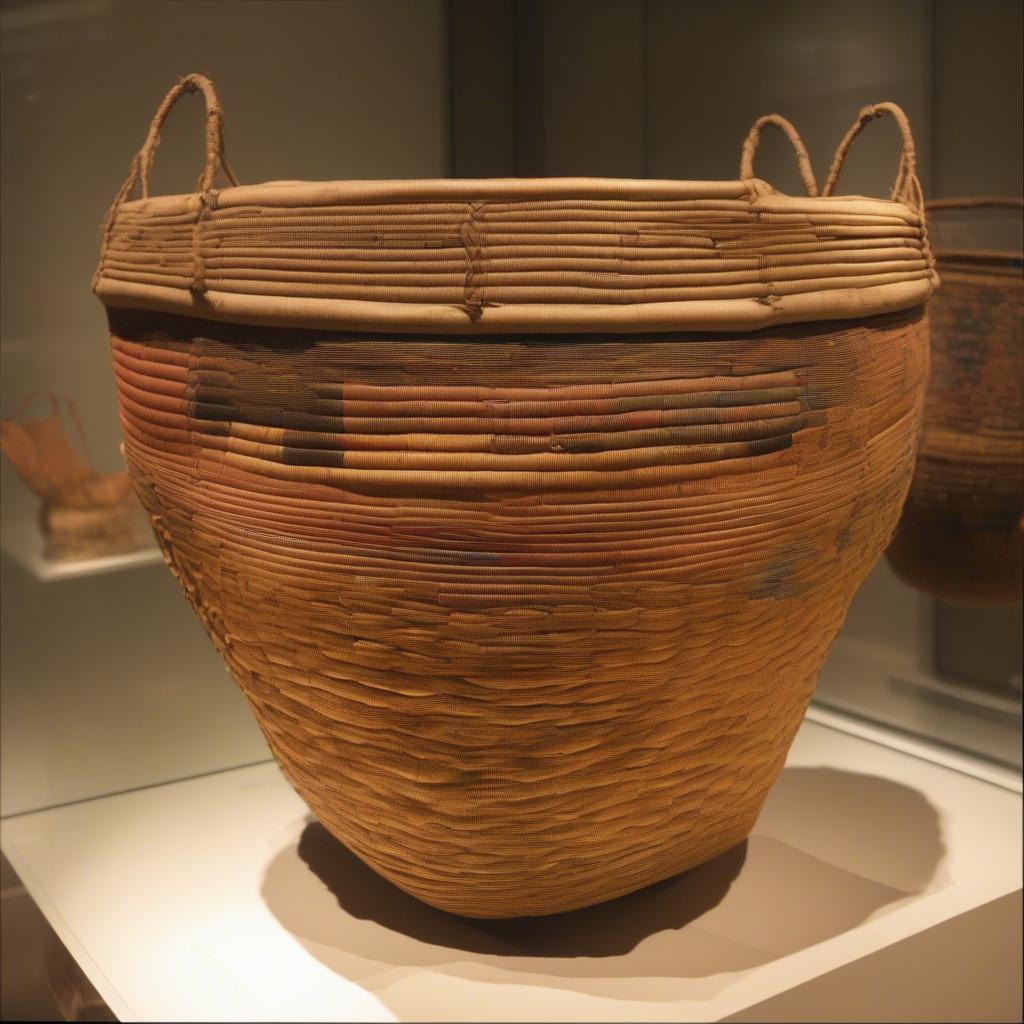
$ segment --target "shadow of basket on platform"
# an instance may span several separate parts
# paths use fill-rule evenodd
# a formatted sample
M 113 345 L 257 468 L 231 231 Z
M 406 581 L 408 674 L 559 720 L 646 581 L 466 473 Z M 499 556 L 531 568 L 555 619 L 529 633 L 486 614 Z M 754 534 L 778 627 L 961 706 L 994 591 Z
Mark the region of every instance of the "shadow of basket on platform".
M 937 814 L 923 794 L 881 777 L 821 768 L 788 768 L 782 773 L 749 840 L 714 860 L 681 875 L 610 902 L 550 917 L 499 920 L 468 920 L 428 906 L 379 877 L 312 819 L 296 844 L 283 849 L 267 866 L 262 897 L 283 926 L 328 967 L 373 992 L 396 1014 L 415 1013 L 411 985 L 394 986 L 395 974 L 454 977 L 505 985 L 519 983 L 567 989 L 600 997 L 659 1002 L 691 997 L 712 998 L 737 975 L 835 937 L 929 887 L 945 852 Z M 444 1013 L 436 999 L 450 988 L 433 986 L 429 1005 Z

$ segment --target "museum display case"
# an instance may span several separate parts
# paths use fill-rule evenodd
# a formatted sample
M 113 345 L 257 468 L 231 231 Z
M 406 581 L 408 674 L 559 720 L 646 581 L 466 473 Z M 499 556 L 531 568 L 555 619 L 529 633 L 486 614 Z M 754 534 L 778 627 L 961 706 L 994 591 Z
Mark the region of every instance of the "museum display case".
M 751 4 L 744 21 L 713 2 L 537 0 L 281 3 L 14 0 L 3 8 L 2 571 L 0 836 L 4 853 L 4 1019 L 633 1019 L 1012 1019 L 1020 1012 L 1021 714 L 1021 8 L 1012 2 Z M 252 54 L 273 45 L 273 70 Z

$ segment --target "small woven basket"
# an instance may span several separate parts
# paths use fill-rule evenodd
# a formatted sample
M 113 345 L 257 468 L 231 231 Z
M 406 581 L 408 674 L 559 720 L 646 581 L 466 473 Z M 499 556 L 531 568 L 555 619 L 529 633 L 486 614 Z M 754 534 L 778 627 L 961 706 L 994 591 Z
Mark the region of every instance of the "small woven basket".
M 915 474 L 897 531 L 886 556 L 897 574 L 913 586 L 947 601 L 984 605 L 1020 602 L 1024 585 L 1024 327 L 1024 278 L 1021 253 L 959 248 L 937 252 L 943 285 L 931 303 L 932 369 L 925 406 L 922 436 Z M 1022 210 L 1023 200 L 985 197 L 933 201 L 927 205 L 936 212 L 985 208 Z
M 609 899 L 685 870 L 743 841 L 780 769 L 852 594 L 887 545 L 910 479 L 927 367 L 925 304 L 935 283 L 907 119 L 889 103 L 865 109 L 843 142 L 821 197 L 793 126 L 775 115 L 757 123 L 744 147 L 739 181 L 685 182 L 590 179 L 285 183 L 214 188 L 224 164 L 220 107 L 207 79 L 189 75 L 168 94 L 108 218 L 95 290 L 108 307 L 126 458 L 167 560 L 250 703 L 288 779 L 332 833 L 389 880 L 433 905 L 479 918 L 547 914 Z M 148 174 L 163 118 L 181 93 L 199 90 L 208 103 L 207 161 L 195 195 L 149 197 Z M 884 112 L 900 122 L 904 150 L 893 200 L 831 196 L 842 160 L 858 130 Z M 753 154 L 765 123 L 794 137 L 808 196 L 786 197 L 753 176 Z
M 42 501 L 37 520 L 44 540 L 44 558 L 61 562 L 102 557 L 136 550 L 147 542 L 148 532 L 142 510 L 125 473 L 98 474 L 90 464 L 84 430 L 76 406 L 65 398 L 65 406 L 77 429 L 83 454 L 76 452 L 69 442 L 60 413 L 57 398 L 51 392 L 39 391 L 27 397 L 13 418 L 0 420 L 0 448 L 22 480 Z M 49 416 L 27 416 L 27 408 L 38 399 L 45 399 L 50 405 Z

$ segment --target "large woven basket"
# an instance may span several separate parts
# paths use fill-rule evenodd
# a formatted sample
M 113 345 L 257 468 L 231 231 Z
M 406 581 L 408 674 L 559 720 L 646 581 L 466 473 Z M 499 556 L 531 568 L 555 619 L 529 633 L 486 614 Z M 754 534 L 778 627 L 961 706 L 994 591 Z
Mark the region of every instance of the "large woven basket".
M 932 343 L 932 374 L 927 393 L 920 450 L 914 477 L 894 540 L 887 553 L 890 564 L 905 581 L 937 597 L 955 602 L 985 605 L 1020 602 L 1024 585 L 1024 280 L 1021 253 L 962 247 L 940 250 L 936 255 L 944 284 L 930 307 Z M 985 197 L 933 201 L 928 208 L 938 211 L 1000 208 L 1021 211 L 1023 200 Z
M 752 175 L 753 152 L 764 120 L 747 140 L 740 181 L 688 182 L 587 179 L 295 182 L 213 188 L 224 163 L 220 109 L 208 80 L 190 75 L 168 94 L 107 221 L 95 291 L 108 306 L 127 460 L 167 559 L 251 705 L 287 777 L 329 830 L 394 884 L 439 907 L 478 917 L 548 914 L 615 897 L 691 867 L 744 840 L 780 768 L 854 591 L 887 545 L 911 476 L 927 364 L 925 305 L 934 283 L 908 124 L 897 107 L 866 108 L 843 143 L 822 197 L 802 156 L 809 197 L 786 197 Z M 199 89 L 208 105 L 207 160 L 196 194 L 149 197 L 147 179 L 162 121 L 176 97 Z M 901 123 L 905 149 L 894 200 L 831 197 L 842 155 L 862 125 L 886 111 Z

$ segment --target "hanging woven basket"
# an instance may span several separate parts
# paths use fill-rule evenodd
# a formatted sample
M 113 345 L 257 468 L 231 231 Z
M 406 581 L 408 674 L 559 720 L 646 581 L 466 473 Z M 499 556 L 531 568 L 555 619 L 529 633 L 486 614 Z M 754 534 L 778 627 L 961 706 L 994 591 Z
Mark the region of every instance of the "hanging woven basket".
M 953 602 L 984 605 L 1020 602 L 1024 585 L 1024 278 L 1021 253 L 953 248 L 936 253 L 943 284 L 929 308 L 932 340 L 932 368 L 925 406 L 921 443 L 914 477 L 897 531 L 886 556 L 896 573 L 910 584 L 934 596 Z M 930 210 L 1010 209 L 1019 212 L 1024 206 L 1022 199 L 986 197 L 932 201 Z
M 910 479 L 927 367 L 925 304 L 935 283 L 907 119 L 888 103 L 863 110 L 820 197 L 807 164 L 808 196 L 786 197 L 752 175 L 756 125 L 737 181 L 691 182 L 590 179 L 286 182 L 237 187 L 223 157 L 220 107 L 207 79 L 190 75 L 169 93 L 108 217 L 95 291 L 108 307 L 127 461 L 169 563 L 250 703 L 286 776 L 328 829 L 383 876 L 432 905 L 476 917 L 548 914 L 616 897 L 705 861 L 745 839 L 780 768 L 854 591 L 887 545 Z M 164 116 L 181 93 L 199 90 L 208 104 L 207 159 L 196 193 L 150 197 L 147 178 Z M 832 197 L 838 167 L 857 130 L 883 112 L 899 120 L 904 153 L 893 200 Z

